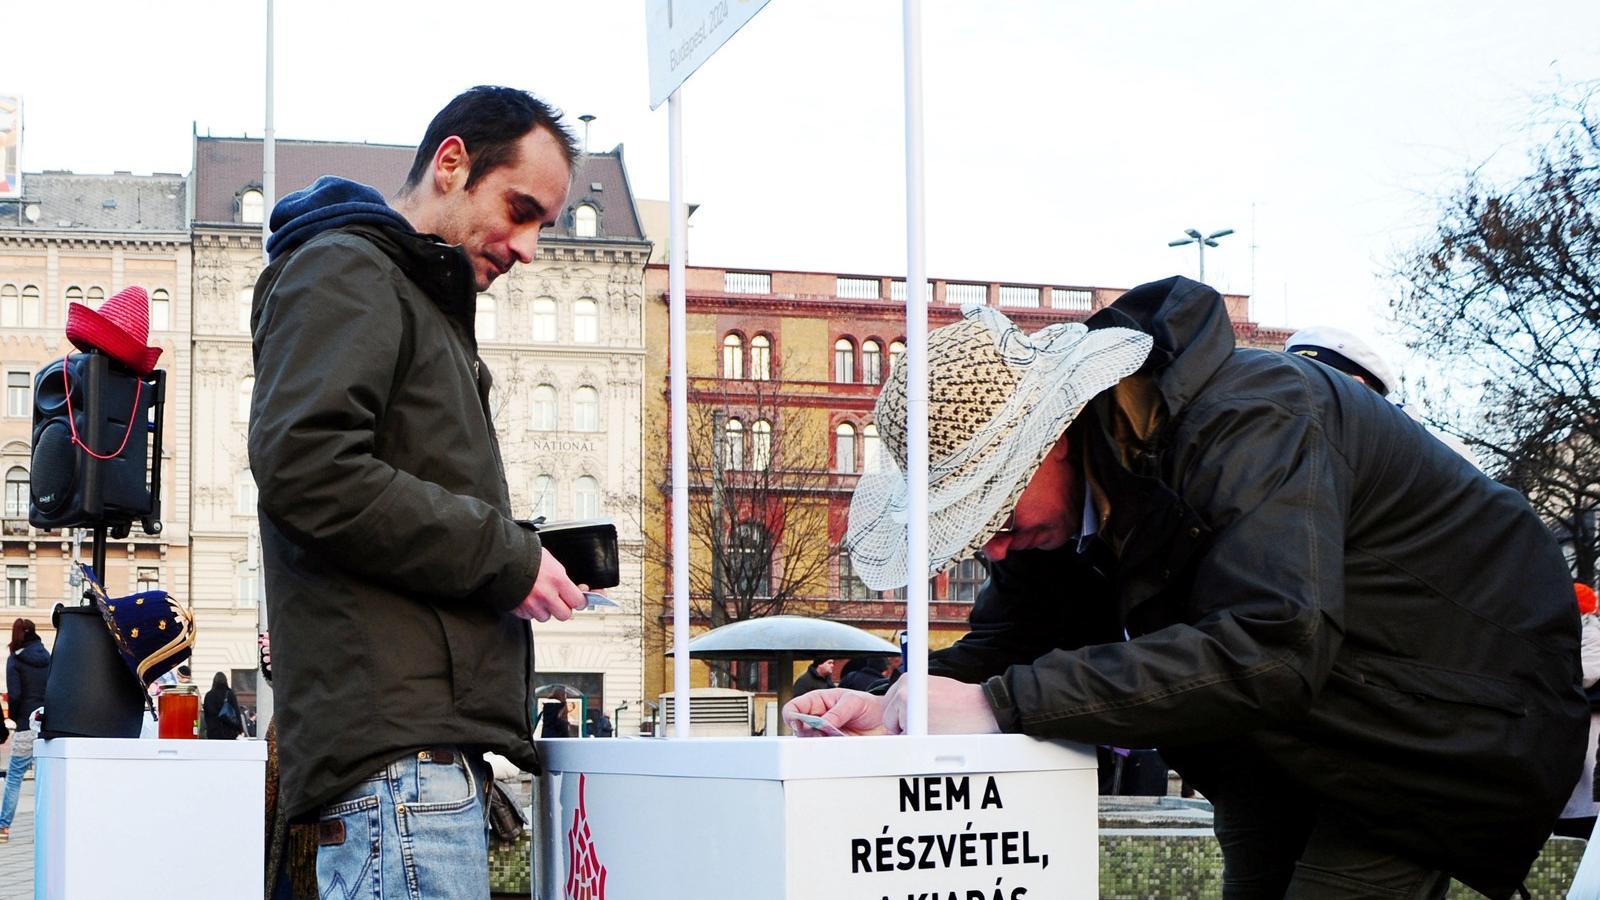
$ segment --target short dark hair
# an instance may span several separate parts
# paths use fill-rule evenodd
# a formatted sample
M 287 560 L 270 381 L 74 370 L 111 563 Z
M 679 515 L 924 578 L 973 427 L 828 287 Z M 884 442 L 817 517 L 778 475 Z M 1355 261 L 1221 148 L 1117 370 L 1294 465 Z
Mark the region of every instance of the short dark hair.
M 575 136 L 562 121 L 563 111 L 525 91 L 506 87 L 479 85 L 457 95 L 431 121 L 418 148 L 401 193 L 408 194 L 421 184 L 440 145 L 451 136 L 461 137 L 471 160 L 466 188 L 470 190 L 478 181 L 496 168 L 514 163 L 518 153 L 517 142 L 536 128 L 544 127 L 553 135 L 569 169 L 574 168 L 579 151 Z

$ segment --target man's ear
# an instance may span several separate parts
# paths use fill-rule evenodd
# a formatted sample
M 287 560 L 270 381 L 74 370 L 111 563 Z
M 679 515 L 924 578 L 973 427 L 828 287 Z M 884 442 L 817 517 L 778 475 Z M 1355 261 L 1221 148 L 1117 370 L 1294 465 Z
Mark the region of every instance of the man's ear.
M 432 166 L 433 182 L 436 191 L 441 194 L 447 194 L 456 187 L 465 185 L 469 175 L 471 161 L 463 140 L 458 136 L 452 135 L 441 142 L 435 153 Z

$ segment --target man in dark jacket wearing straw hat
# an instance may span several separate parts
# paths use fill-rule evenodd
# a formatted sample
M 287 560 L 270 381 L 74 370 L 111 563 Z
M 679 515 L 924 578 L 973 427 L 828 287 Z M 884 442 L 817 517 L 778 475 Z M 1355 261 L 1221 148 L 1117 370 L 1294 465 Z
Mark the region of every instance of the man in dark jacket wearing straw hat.
M 251 468 L 257 483 L 272 638 L 282 815 L 318 821 L 317 875 L 324 897 L 380 884 L 428 898 L 488 896 L 482 752 L 494 749 L 527 770 L 536 764 L 531 731 L 533 657 L 528 620 L 566 619 L 586 602 L 534 535 L 514 521 L 488 402 L 492 378 L 477 354 L 473 315 L 477 295 L 515 263 L 531 261 L 539 231 L 563 212 L 576 148 L 557 111 L 523 91 L 479 86 L 456 97 L 431 122 L 393 208 L 371 187 L 329 177 L 285 198 L 273 209 L 269 264 L 257 286 L 252 314 L 256 378 L 249 437 Z
M 1564 563 L 1554 541 L 1522 496 L 1485 478 L 1403 413 L 1354 380 L 1299 356 L 1236 347 L 1221 297 L 1209 287 L 1177 277 L 1136 288 L 1082 326 L 1056 325 L 1027 336 L 990 308 L 967 308 L 965 320 L 930 335 L 930 571 L 981 548 L 992 573 L 971 614 L 971 633 L 930 660 L 929 730 L 952 732 L 1010 731 L 1120 746 L 1152 746 L 1214 803 L 1226 897 L 1443 897 L 1450 875 L 1494 898 L 1517 891 L 1580 772 L 1588 709 L 1578 685 L 1578 624 Z M 926 574 L 905 559 L 904 477 L 893 469 L 863 477 L 852 506 L 848 539 L 857 573 L 880 590 Z M 846 732 L 899 731 L 905 699 L 898 687 L 882 698 L 835 689 L 800 697 L 786 713 L 822 714 Z M 880 396 L 876 421 L 903 469 L 904 373 L 897 371 Z

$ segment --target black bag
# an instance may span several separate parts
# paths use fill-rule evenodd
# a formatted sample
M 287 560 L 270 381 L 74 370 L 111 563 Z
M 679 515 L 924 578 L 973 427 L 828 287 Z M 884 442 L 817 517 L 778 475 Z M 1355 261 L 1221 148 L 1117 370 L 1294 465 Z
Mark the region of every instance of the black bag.
M 620 585 L 618 535 L 614 524 L 609 519 L 601 519 L 559 523 L 546 523 L 541 520 L 519 523 L 537 533 L 544 548 L 563 565 L 569 578 L 576 584 L 585 584 L 592 590 L 600 590 Z
M 488 798 L 489 820 L 492 840 L 501 844 L 514 844 L 522 837 L 527 827 L 527 822 L 517 804 L 508 791 L 497 780 L 490 778 L 489 783 Z

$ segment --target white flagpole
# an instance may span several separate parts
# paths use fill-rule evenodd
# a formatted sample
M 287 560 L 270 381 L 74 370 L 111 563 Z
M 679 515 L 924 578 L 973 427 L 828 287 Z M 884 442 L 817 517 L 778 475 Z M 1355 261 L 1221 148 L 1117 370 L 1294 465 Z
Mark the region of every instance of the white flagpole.
M 271 232 L 270 223 L 271 211 L 275 202 L 274 73 L 274 23 L 273 0 L 266 0 L 266 72 L 265 119 L 263 150 L 263 213 L 261 226 L 262 256 L 263 268 L 268 263 L 266 243 Z
M 687 738 L 690 734 L 691 698 L 689 640 L 690 636 L 688 498 L 687 409 L 685 268 L 686 256 L 686 209 L 683 196 L 684 166 L 682 150 L 682 88 L 677 89 L 668 99 L 669 139 L 669 295 L 670 425 L 672 496 L 672 514 L 674 674 L 674 737 Z
M 275 196 L 274 91 L 274 0 L 266 0 L 265 85 L 265 118 L 263 148 L 263 170 L 262 267 L 267 264 L 266 242 L 270 234 L 270 214 Z M 264 575 L 264 560 L 261 552 L 259 533 L 247 534 L 247 556 L 253 559 L 255 569 L 258 637 L 269 630 L 266 602 L 266 585 Z M 275 707 L 271 684 L 258 671 L 256 700 L 257 738 L 264 740 Z M 250 649 L 259 656 L 259 649 L 254 647 Z
M 925 267 L 922 77 L 920 0 L 904 0 L 905 136 L 906 162 L 906 210 L 908 267 L 906 284 L 907 382 L 908 585 L 906 589 L 908 678 L 906 735 L 927 735 L 928 595 L 928 393 L 926 272 Z

